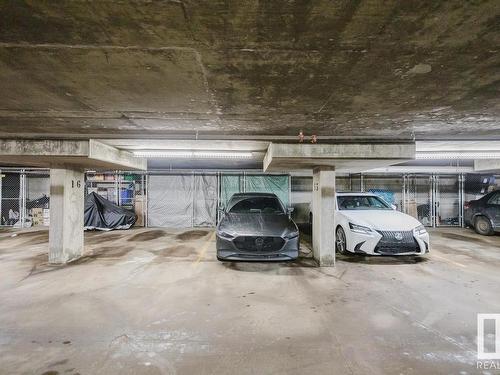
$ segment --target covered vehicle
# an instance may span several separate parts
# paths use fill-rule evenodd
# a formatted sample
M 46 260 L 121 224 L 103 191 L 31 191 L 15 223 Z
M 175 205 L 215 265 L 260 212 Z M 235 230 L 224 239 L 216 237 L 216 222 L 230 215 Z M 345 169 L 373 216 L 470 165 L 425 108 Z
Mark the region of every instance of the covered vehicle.
M 478 234 L 485 235 L 491 235 L 496 232 L 500 232 L 500 189 L 487 194 L 478 200 L 473 200 L 465 203 L 464 212 L 464 221 L 467 226 L 472 226 Z
M 299 253 L 299 230 L 290 216 L 291 210 L 287 210 L 275 194 L 261 193 L 239 193 L 232 196 L 227 206 L 223 216 L 217 228 L 216 235 L 217 258 L 222 261 L 236 261 L 240 260 L 251 261 L 292 260 L 297 258 Z
M 135 224 L 137 217 L 134 213 L 119 206 L 100 196 L 99 194 L 92 192 L 86 196 L 84 210 L 84 230 L 102 230 L 107 231 L 115 229 L 128 229 Z

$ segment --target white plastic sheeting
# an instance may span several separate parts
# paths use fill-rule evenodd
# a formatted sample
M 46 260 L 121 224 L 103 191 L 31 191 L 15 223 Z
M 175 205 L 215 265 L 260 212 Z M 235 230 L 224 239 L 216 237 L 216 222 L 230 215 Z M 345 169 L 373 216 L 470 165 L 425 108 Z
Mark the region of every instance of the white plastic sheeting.
M 217 176 L 213 175 L 194 175 L 194 209 L 193 224 L 197 227 L 211 227 L 216 225 L 217 201 L 217 191 L 218 187 L 217 182 Z
M 186 174 L 184 175 L 155 175 L 149 176 L 148 189 L 148 226 L 153 227 L 172 227 L 215 226 L 216 222 L 217 196 L 217 175 L 200 175 Z
M 290 205 L 289 197 L 290 193 L 289 176 L 287 175 L 246 175 L 245 178 L 245 192 L 255 192 L 272 193 L 276 194 L 286 208 Z

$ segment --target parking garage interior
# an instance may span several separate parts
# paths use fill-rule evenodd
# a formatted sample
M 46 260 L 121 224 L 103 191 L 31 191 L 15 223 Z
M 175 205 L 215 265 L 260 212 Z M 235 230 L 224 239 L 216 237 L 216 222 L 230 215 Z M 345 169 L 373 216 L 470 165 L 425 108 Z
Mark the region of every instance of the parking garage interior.
M 479 335 L 479 314 L 497 314 L 499 324 L 500 214 L 491 220 L 492 235 L 480 235 L 467 214 L 470 203 L 500 189 L 500 8 L 496 1 L 253 1 L 71 0 L 0 2 L 0 374 L 301 374 L 306 373 L 375 374 L 500 374 L 499 332 Z M 217 229 L 235 193 L 275 193 L 300 230 L 300 257 L 287 262 L 218 262 L 216 250 Z M 414 256 L 375 256 L 336 253 L 336 194 L 340 192 L 373 193 L 402 213 L 419 221 L 430 235 L 430 253 Z M 134 226 L 107 231 L 85 230 L 86 197 L 96 193 L 115 208 L 136 214 Z

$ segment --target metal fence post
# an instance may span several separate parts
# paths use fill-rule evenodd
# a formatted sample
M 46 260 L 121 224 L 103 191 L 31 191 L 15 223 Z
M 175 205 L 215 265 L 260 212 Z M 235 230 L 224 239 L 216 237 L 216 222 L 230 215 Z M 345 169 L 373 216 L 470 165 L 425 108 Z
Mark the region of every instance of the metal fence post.
M 464 205 L 465 201 L 464 182 L 464 174 L 462 173 L 458 176 L 459 178 L 459 225 L 464 228 Z
M 120 206 L 121 206 L 121 184 L 119 171 L 115 171 L 114 177 L 115 181 L 115 187 L 116 201 L 115 203 Z
M 196 188 L 195 177 L 196 175 L 194 171 L 192 173 L 192 221 L 191 219 L 192 224 L 191 225 L 193 229 L 195 225 L 195 204 L 196 196 L 195 198 L 196 192 Z
M 3 200 L 3 182 L 4 180 L 1 168 L 0 171 L 0 227 L 2 224 L 2 212 L 3 206 L 2 208 Z
M 219 208 L 221 205 L 220 199 L 221 195 L 221 185 L 220 172 L 218 172 L 216 173 L 217 179 L 217 193 L 216 212 L 216 226 L 219 222 L 220 218 L 220 212 Z
M 407 175 L 403 173 L 402 178 L 402 212 L 407 213 Z
M 286 207 L 292 207 L 292 199 L 291 192 L 292 178 L 290 172 L 288 175 L 288 206 Z
M 144 187 L 143 185 L 144 191 L 144 201 L 143 205 L 144 219 L 144 224 L 147 229 L 149 227 L 148 218 L 148 212 L 149 200 L 148 195 L 149 191 L 149 174 L 145 173 L 144 174 L 143 176 L 144 180 Z
M 433 218 L 433 226 L 434 228 L 439 227 L 438 219 L 438 215 L 439 211 L 437 206 L 439 203 L 438 204 L 439 192 L 439 181 L 438 177 L 434 174 L 432 174 L 432 196 Z
M 22 169 L 20 175 L 20 220 L 21 228 L 24 228 L 26 223 L 26 176 L 25 171 L 26 170 Z

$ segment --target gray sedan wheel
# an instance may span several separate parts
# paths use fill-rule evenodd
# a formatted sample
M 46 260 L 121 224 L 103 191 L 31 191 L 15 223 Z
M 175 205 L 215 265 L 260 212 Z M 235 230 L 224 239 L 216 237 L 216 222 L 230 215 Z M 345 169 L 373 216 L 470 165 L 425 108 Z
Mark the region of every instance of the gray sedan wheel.
M 335 239 L 336 247 L 336 251 L 344 255 L 348 254 L 348 252 L 346 246 L 346 236 L 344 231 L 342 227 L 338 227 L 336 231 L 336 241 Z
M 474 224 L 474 228 L 477 233 L 483 235 L 492 235 L 493 233 L 493 229 L 490 221 L 487 217 L 483 216 L 480 216 L 475 219 Z

